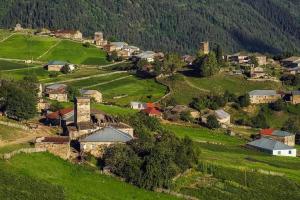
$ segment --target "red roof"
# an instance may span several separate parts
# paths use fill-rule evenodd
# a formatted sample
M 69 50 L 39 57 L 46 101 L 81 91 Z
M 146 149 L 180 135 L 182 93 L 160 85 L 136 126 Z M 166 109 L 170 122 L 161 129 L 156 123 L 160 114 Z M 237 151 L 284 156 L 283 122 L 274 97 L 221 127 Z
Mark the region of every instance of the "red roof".
M 154 108 L 155 106 L 155 104 L 150 102 L 146 103 L 147 107 L 148 108 Z
M 262 129 L 260 132 L 260 134 L 265 135 L 272 135 L 272 134 L 274 130 L 275 129 Z
M 53 119 L 51 120 L 58 119 L 60 115 L 61 116 L 62 116 L 67 114 L 73 111 L 75 109 L 71 108 L 64 108 L 66 109 L 62 109 L 58 111 L 48 114 L 47 117 L 49 119 Z
M 161 115 L 161 112 L 155 108 L 153 107 L 149 107 L 146 109 L 142 111 L 145 113 L 151 115 L 159 115 L 157 116 Z

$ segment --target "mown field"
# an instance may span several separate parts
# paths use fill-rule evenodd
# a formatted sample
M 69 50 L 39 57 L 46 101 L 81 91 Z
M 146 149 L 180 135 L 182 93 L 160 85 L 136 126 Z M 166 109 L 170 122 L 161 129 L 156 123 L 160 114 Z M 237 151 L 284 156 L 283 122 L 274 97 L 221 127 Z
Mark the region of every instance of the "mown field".
M 0 29 L 0 41 L 1 41 L 11 35 L 11 32 L 7 31 L 9 30 L 4 29 Z
M 101 65 L 110 63 L 106 60 L 106 53 L 103 51 L 93 46 L 88 47 L 82 47 L 84 46 L 80 43 L 73 42 L 73 41 L 64 40 L 60 42 L 59 43 L 59 44 L 52 49 L 46 54 L 39 59 L 44 61 L 55 60 L 61 60 L 76 64 L 93 65 Z
M 45 52 L 52 46 L 58 42 L 57 39 L 56 39 L 49 37 L 31 36 L 29 35 L 17 34 L 0 43 L 0 58 L 7 58 L 18 59 L 27 60 L 36 59 Z
M 214 93 L 218 93 L 222 94 L 223 92 L 227 90 L 238 95 L 242 95 L 253 90 L 262 89 L 281 89 L 281 83 L 271 82 L 272 81 L 261 82 L 249 81 L 244 78 L 245 77 L 239 76 L 233 76 L 221 74 L 215 76 L 207 78 L 193 77 L 186 77 L 187 80 L 191 83 L 197 87 L 207 90 L 208 90 Z
M 30 64 L 25 64 L 24 62 L 20 63 L 22 62 L 14 62 L 2 60 L 0 60 L 0 71 L 11 70 L 21 69 L 34 67 L 34 65 Z
M 0 161 L 0 196 L 4 197 L 3 200 L 14 199 L 21 196 L 15 193 L 24 193 L 21 199 L 29 200 L 34 199 L 62 199 L 79 200 L 86 199 L 90 200 L 107 199 L 118 199 L 122 200 L 143 199 L 147 200 L 158 199 L 176 199 L 174 197 L 141 189 L 120 181 L 115 178 L 96 173 L 93 169 L 86 167 L 72 164 L 68 162 L 46 153 L 39 153 L 27 155 L 24 154 L 13 157 L 10 161 Z M 42 191 L 47 193 L 43 195 Z

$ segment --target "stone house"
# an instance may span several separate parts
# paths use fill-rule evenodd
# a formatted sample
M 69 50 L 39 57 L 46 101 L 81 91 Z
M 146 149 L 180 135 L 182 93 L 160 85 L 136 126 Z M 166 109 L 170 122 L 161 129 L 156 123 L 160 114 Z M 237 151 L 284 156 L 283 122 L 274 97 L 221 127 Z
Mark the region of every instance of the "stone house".
M 300 90 L 296 91 L 292 91 L 291 94 L 291 103 L 294 104 L 300 104 Z
M 37 110 L 40 111 L 46 110 L 50 108 L 50 103 L 44 99 L 39 99 L 37 105 Z
M 116 129 L 112 127 L 105 127 L 105 128 L 98 130 L 87 136 L 83 137 L 79 140 L 80 144 L 80 148 L 82 153 L 88 153 L 96 157 L 100 157 L 103 155 L 105 148 L 111 145 L 116 144 L 124 144 L 134 139 L 133 136 L 130 135 L 122 131 Z
M 51 61 L 45 66 L 48 71 L 55 71 L 60 72 L 64 66 L 68 65 L 68 63 L 63 61 Z
M 281 60 L 281 65 L 286 68 L 295 68 L 300 67 L 300 57 L 292 56 L 294 57 L 291 57 Z
M 260 78 L 264 78 L 268 75 L 263 71 L 265 70 L 261 67 L 253 67 L 252 69 L 251 67 L 250 76 L 250 77 L 256 79 Z
M 110 44 L 114 46 L 115 46 L 115 51 L 120 51 L 125 47 L 129 45 L 125 42 L 111 42 Z
M 267 65 L 267 57 L 263 55 L 257 55 L 255 56 L 257 60 L 259 66 L 262 66 Z
M 53 136 L 49 137 L 44 137 L 36 138 L 35 143 L 35 148 L 38 148 L 45 149 L 49 152 L 64 159 L 68 159 L 70 154 L 70 141 L 69 137 L 66 137 Z
M 279 95 L 275 90 L 255 90 L 250 92 L 249 91 L 250 100 L 251 104 L 264 104 L 273 103 L 280 99 L 281 97 L 280 93 Z
M 284 143 L 286 145 L 291 146 L 295 146 L 295 134 L 290 133 L 285 131 L 269 129 L 262 129 L 260 132 L 261 137 L 270 138 L 277 141 Z
M 198 119 L 200 116 L 200 112 L 189 107 L 185 105 L 175 105 L 177 106 L 167 108 L 164 113 L 164 115 L 165 119 L 173 121 L 179 120 L 180 119 L 180 115 L 185 112 L 189 113 L 193 119 Z
M 70 124 L 74 123 L 74 109 L 72 108 L 63 108 L 65 109 L 61 109 L 55 112 L 53 112 L 46 114 L 46 123 L 53 126 L 59 126 L 57 125 L 64 127 Z
M 67 85 L 63 84 L 54 84 L 52 85 L 46 86 L 45 90 L 44 94 L 45 92 L 46 97 L 47 97 L 52 100 L 56 100 L 60 102 L 68 102 Z
M 103 34 L 102 32 L 95 32 L 94 36 L 94 40 L 93 41 L 96 46 L 102 47 L 108 44 L 108 41 L 104 39 Z
M 210 50 L 209 46 L 209 42 L 207 41 L 202 42 L 200 44 L 199 51 L 202 52 L 204 53 L 202 54 L 209 54 Z
M 151 117 L 156 117 L 154 118 L 162 119 L 163 115 L 162 112 L 160 112 L 157 108 L 153 107 L 147 107 L 146 109 L 142 110 L 142 112 Z
M 55 36 L 55 37 L 69 39 L 78 40 L 82 40 L 83 38 L 83 37 L 82 33 L 78 30 L 58 30 L 51 33 Z
M 272 139 L 270 138 L 264 138 L 264 137 L 259 139 L 248 143 L 247 146 L 248 147 L 252 149 L 256 149 L 260 151 L 265 152 L 272 155 L 279 156 L 284 156 L 295 157 L 297 156 L 297 152 L 296 148 L 294 148 L 283 143 Z
M 153 62 L 154 62 L 155 56 L 156 58 L 156 53 L 152 51 L 147 51 L 143 52 L 134 56 L 134 60 L 145 60 L 150 63 Z
M 14 26 L 14 31 L 19 32 L 23 30 L 22 26 L 20 25 L 22 24 L 17 23 L 19 24 L 16 24 L 15 28 Z
M 230 125 L 231 123 L 231 118 L 230 114 L 221 109 L 217 110 L 216 109 L 215 114 L 217 119 L 221 125 Z
M 102 98 L 102 93 L 98 92 L 100 91 L 94 90 L 81 90 L 80 92 L 83 97 L 87 97 L 92 99 L 96 102 L 98 103 L 102 103 L 103 99 Z

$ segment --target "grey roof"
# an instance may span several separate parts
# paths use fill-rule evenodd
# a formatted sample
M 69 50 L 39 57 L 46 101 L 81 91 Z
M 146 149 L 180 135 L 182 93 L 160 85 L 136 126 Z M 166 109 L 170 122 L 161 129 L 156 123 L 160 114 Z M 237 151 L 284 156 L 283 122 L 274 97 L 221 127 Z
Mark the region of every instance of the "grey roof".
M 67 62 L 63 61 L 58 61 L 52 60 L 54 61 L 51 61 L 47 64 L 50 65 L 64 65 L 69 64 Z
M 111 44 L 119 48 L 124 48 L 122 47 L 129 45 L 127 43 L 123 42 L 111 42 Z
M 295 62 L 300 60 L 300 57 L 292 56 L 294 57 L 290 57 L 282 60 L 284 62 Z
M 80 90 L 80 93 L 83 95 L 90 95 L 98 93 L 101 93 L 99 91 L 95 90 Z
M 286 131 L 276 130 L 274 131 L 273 131 L 272 135 L 275 136 L 284 137 L 288 136 L 292 136 L 293 134 Z
M 270 151 L 277 150 L 287 150 L 294 149 L 294 148 L 284 144 L 284 143 L 267 138 L 262 138 L 248 143 L 248 145 L 258 148 L 268 150 L 272 150 Z
M 143 52 L 135 56 L 141 59 L 154 58 L 155 56 L 155 52 L 151 51 L 147 51 Z
M 253 96 L 274 96 L 278 95 L 276 91 L 274 90 L 254 90 L 248 93 L 250 94 L 248 95 Z
M 84 142 L 124 142 L 124 143 L 129 141 L 133 139 L 133 137 L 126 133 L 111 127 L 107 127 L 100 130 L 96 131 L 90 135 L 79 141 Z
M 230 114 L 221 109 L 220 110 L 216 110 L 215 113 L 217 116 L 217 118 L 222 119 L 224 119 L 230 117 Z
M 68 86 L 64 84 L 54 84 L 52 85 L 46 86 L 47 89 L 50 89 L 55 90 L 61 88 L 65 88 Z

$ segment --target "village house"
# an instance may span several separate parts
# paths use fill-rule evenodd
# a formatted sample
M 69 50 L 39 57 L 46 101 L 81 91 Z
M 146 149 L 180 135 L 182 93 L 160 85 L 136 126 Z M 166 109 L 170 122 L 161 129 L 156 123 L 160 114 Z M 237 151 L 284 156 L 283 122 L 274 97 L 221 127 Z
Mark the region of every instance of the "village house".
M 280 93 L 279 95 L 275 90 L 255 90 L 250 92 L 249 91 L 250 100 L 251 104 L 264 104 L 273 103 L 280 99 L 281 97 Z
M 63 61 L 51 61 L 44 67 L 46 67 L 48 71 L 55 71 L 60 72 L 64 66 L 68 65 L 68 63 Z
M 46 124 L 53 126 L 59 126 L 63 127 L 73 123 L 74 121 L 74 109 L 72 108 L 63 108 L 65 109 L 61 109 L 55 112 L 51 112 L 46 114 Z
M 50 107 L 50 103 L 44 99 L 39 99 L 37 103 L 37 109 L 39 112 L 44 110 L 48 110 Z
M 52 84 L 54 85 L 50 85 L 46 86 L 45 91 L 45 96 L 52 100 L 56 100 L 60 102 L 68 102 L 67 85 L 63 84 Z
M 256 55 L 255 56 L 259 66 L 262 66 L 267 65 L 267 57 L 263 55 L 258 54 Z
M 195 56 L 185 55 L 182 57 L 182 61 L 184 62 L 189 66 L 193 65 L 193 64 L 196 59 L 196 57 Z
M 154 62 L 155 56 L 156 58 L 156 53 L 152 51 L 147 51 L 143 52 L 139 54 L 135 55 L 133 59 L 136 60 L 145 60 L 150 63 L 153 62 Z
M 127 51 L 131 54 L 129 55 L 135 54 L 139 52 L 140 52 L 140 48 L 135 46 L 130 46 L 126 45 L 128 46 L 125 45 L 123 48 L 123 50 Z
M 163 115 L 162 112 L 161 112 L 155 107 L 147 107 L 146 109 L 142 110 L 142 112 L 151 117 L 156 117 L 154 118 L 162 119 Z
M 104 40 L 103 33 L 101 32 L 95 32 L 94 37 L 94 44 L 97 46 L 103 47 L 108 44 L 108 41 L 106 40 Z
M 89 135 L 81 138 L 80 140 L 79 138 L 81 152 L 86 154 L 87 153 L 97 157 L 101 157 L 102 156 L 105 149 L 107 147 L 113 144 L 124 144 L 134 139 L 133 136 L 129 135 L 129 134 L 111 127 L 106 127 L 96 131 Z
M 271 139 L 284 143 L 286 145 L 291 146 L 295 146 L 295 134 L 290 133 L 285 131 L 269 129 L 264 129 L 260 131 L 261 138 L 262 137 L 271 138 Z
M 257 54 L 259 53 L 251 54 L 240 52 L 232 55 L 228 55 L 225 57 L 225 61 L 226 60 L 233 63 L 238 64 L 243 64 L 241 65 L 250 64 L 254 64 L 252 63 L 251 62 L 251 56 L 254 56 L 256 59 L 258 63 L 258 66 L 263 66 L 267 64 L 267 57 L 265 55 Z
M 252 69 L 251 67 L 250 73 L 250 77 L 254 79 L 265 78 L 267 78 L 267 74 L 265 73 L 263 68 L 261 67 L 253 67 Z
M 142 102 L 131 102 L 130 104 L 130 108 L 136 110 L 143 110 L 147 108 L 147 104 Z
M 283 156 L 296 157 L 297 155 L 297 151 L 296 149 L 285 144 L 281 142 L 274 140 L 270 138 L 265 138 L 263 137 L 261 138 L 248 143 L 247 146 L 248 147 L 252 149 L 256 149 L 263 152 L 273 155 L 278 156 Z
M 296 68 L 300 67 L 300 57 L 292 56 L 294 57 L 291 57 L 281 60 L 281 63 L 283 67 L 288 68 Z
M 115 51 L 120 51 L 126 46 L 127 46 L 129 45 L 125 42 L 111 42 L 110 44 L 114 46 L 115 46 Z
M 59 30 L 52 32 L 52 35 L 56 36 L 55 37 L 68 39 L 77 40 L 82 40 L 83 38 L 83 37 L 82 33 L 78 30 Z
M 80 90 L 80 92 L 83 97 L 87 97 L 92 98 L 90 99 L 98 103 L 102 103 L 102 93 L 98 92 L 100 91 L 94 90 Z
M 20 26 L 22 25 L 18 23 L 17 25 L 16 23 L 16 27 L 15 25 L 14 30 L 15 32 L 19 32 L 23 30 L 22 26 Z
M 190 114 L 190 116 L 194 119 L 198 119 L 200 116 L 200 112 L 189 107 L 185 105 L 175 105 L 177 106 L 166 108 L 166 109 L 164 113 L 164 118 L 168 120 L 175 121 L 179 120 L 180 119 L 180 115 L 185 112 Z
M 295 105 L 296 104 L 300 104 L 300 90 L 296 90 L 298 91 L 292 91 L 291 94 L 291 103 Z
M 224 128 L 225 128 L 231 125 L 231 118 L 230 114 L 226 112 L 222 109 L 220 109 L 215 111 L 209 110 L 205 111 L 203 115 L 201 117 L 201 122 L 205 124 L 207 124 L 207 120 L 209 116 L 214 115 L 218 121 L 220 125 Z
M 35 143 L 35 148 L 38 148 L 45 149 L 49 152 L 64 159 L 68 159 L 70 154 L 70 141 L 69 137 L 52 136 L 50 137 L 42 137 L 36 138 Z
M 129 59 L 131 56 L 132 55 L 131 52 L 130 52 L 126 50 L 122 49 L 123 50 L 117 51 L 118 58 L 119 57 L 121 57 L 125 59 Z
M 108 43 L 110 44 L 108 44 L 104 46 L 104 50 L 110 53 L 116 51 L 117 47 L 115 45 Z

